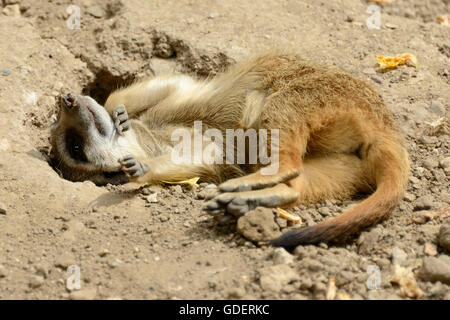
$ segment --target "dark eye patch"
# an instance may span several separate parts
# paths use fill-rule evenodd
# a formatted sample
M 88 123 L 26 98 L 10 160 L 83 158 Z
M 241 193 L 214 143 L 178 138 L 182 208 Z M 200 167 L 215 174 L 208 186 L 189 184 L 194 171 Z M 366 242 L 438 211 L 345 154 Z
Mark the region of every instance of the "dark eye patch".
M 68 129 L 65 138 L 66 146 L 70 156 L 75 160 L 83 162 L 88 162 L 88 161 L 83 149 L 84 147 L 84 140 L 82 136 L 78 134 L 76 130 L 74 129 Z

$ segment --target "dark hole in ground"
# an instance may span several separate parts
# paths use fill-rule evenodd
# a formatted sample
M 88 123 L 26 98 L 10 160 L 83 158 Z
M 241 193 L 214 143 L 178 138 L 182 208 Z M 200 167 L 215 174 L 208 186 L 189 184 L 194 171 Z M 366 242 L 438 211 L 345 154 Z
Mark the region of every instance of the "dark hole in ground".
M 113 75 L 106 70 L 101 70 L 96 73 L 94 80 L 86 84 L 81 94 L 87 95 L 95 99 L 99 104 L 103 105 L 110 94 L 114 91 L 122 87 L 128 86 L 134 81 L 135 77 L 131 75 L 123 77 Z

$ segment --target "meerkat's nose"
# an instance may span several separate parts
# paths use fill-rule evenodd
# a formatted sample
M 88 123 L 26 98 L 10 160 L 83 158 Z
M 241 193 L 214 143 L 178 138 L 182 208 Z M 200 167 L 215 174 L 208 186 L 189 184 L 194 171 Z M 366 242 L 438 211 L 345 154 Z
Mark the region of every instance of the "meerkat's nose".
M 75 106 L 77 105 L 77 100 L 75 95 L 71 93 L 70 93 L 66 95 L 61 97 L 61 102 L 63 106 L 70 110 L 71 109 Z

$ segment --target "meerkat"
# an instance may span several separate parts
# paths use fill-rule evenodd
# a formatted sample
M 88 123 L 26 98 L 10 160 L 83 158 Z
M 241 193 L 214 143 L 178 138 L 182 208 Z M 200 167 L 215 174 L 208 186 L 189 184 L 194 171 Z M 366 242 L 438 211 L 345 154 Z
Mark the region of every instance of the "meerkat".
M 409 171 L 408 156 L 401 131 L 377 92 L 367 83 L 333 67 L 318 66 L 294 54 L 268 53 L 234 65 L 212 79 L 198 80 L 186 75 L 165 75 L 150 78 L 114 92 L 108 97 L 104 107 L 88 96 L 68 94 L 61 101 L 62 106 L 58 120 L 52 125 L 51 136 L 52 152 L 55 166 L 65 178 L 75 181 L 91 180 L 100 185 L 108 183 L 121 184 L 130 181 L 140 183 L 194 178 L 218 184 L 218 192 L 208 198 L 203 208 L 220 222 L 225 222 L 239 217 L 258 206 L 288 208 L 301 203 L 312 203 L 332 199 L 347 199 L 359 192 L 372 193 L 369 197 L 340 215 L 313 226 L 293 229 L 272 241 L 272 245 L 292 248 L 301 244 L 313 244 L 332 241 L 355 233 L 386 218 L 401 199 L 406 188 Z M 204 163 L 174 163 L 173 158 L 174 142 L 171 135 L 180 128 L 194 136 L 194 121 L 202 121 L 203 129 L 214 128 L 224 133 L 227 129 L 278 129 L 277 160 L 277 172 L 263 175 L 264 164 Z M 248 142 L 245 147 L 246 154 L 250 146 Z M 268 152 L 274 152 L 271 145 Z

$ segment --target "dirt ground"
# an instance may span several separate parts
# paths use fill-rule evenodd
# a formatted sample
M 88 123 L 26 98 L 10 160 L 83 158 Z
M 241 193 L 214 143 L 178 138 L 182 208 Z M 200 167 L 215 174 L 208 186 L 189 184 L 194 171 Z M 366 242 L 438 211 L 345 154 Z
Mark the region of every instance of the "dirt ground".
M 369 29 L 365 22 L 374 12 L 367 12 L 370 2 L 363 0 L 320 1 L 314 0 L 205 1 L 181 0 L 128 1 L 0 0 L 0 217 L 0 299 L 326 299 L 450 299 L 450 197 L 449 193 L 450 159 L 449 113 L 450 109 L 450 27 L 438 23 L 436 15 L 450 14 L 450 0 L 397 0 L 380 8 L 381 29 Z M 377 89 L 406 134 L 411 163 L 411 174 L 407 193 L 389 219 L 341 244 L 298 247 L 292 254 L 250 241 L 237 232 L 235 226 L 217 226 L 212 218 L 201 211 L 206 185 L 192 191 L 178 185 L 142 187 L 135 185 L 97 187 L 91 182 L 75 183 L 63 180 L 48 163 L 49 131 L 52 116 L 57 112 L 56 100 L 61 93 L 87 93 L 102 103 L 111 91 L 138 78 L 169 71 L 184 72 L 201 77 L 213 75 L 243 57 L 274 47 L 290 47 L 319 63 L 337 66 L 370 83 Z M 290 211 L 302 218 L 301 226 L 311 225 L 336 215 L 359 200 L 342 202 L 333 200 L 315 205 L 297 207 Z M 403 65 L 387 73 L 377 69 L 377 55 L 394 55 L 405 52 L 417 55 L 418 68 Z M 71 264 L 80 267 L 81 290 L 70 290 L 65 282 L 73 275 L 66 270 Z M 76 11 L 66 11 L 72 3 L 80 9 L 81 27 L 76 29 Z M 277 229 L 286 227 L 286 222 L 278 218 L 273 221 Z

